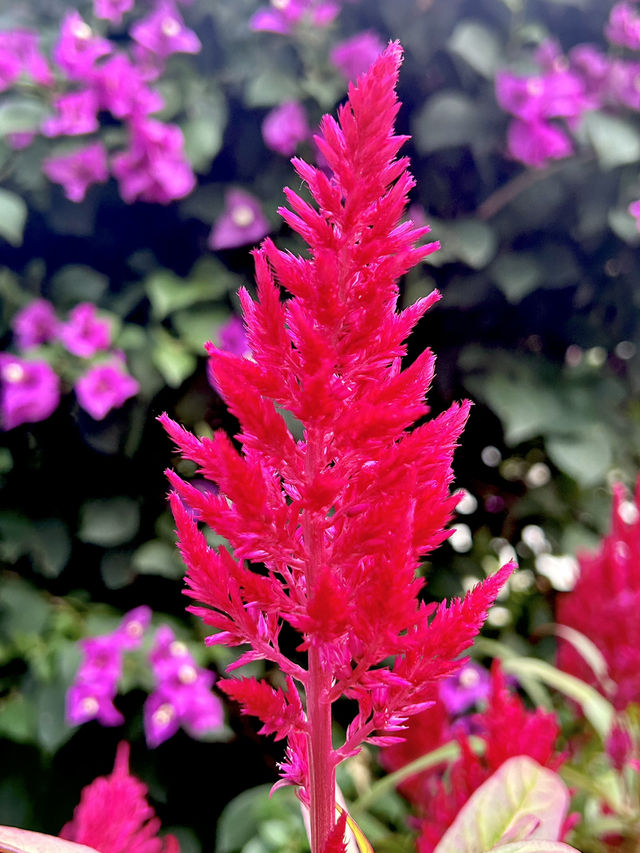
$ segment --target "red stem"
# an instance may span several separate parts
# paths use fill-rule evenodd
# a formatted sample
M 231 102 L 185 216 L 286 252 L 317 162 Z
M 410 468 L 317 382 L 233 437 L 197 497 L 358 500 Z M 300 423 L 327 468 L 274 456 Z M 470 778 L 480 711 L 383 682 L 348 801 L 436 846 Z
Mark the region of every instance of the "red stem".
M 331 672 L 325 669 L 320 648 L 313 644 L 309 651 L 306 689 L 307 713 L 309 728 L 308 740 L 311 840 L 311 853 L 322 853 L 328 836 L 335 823 L 335 767 L 332 757 L 332 722 L 330 693 L 331 683 Z M 312 594 L 314 580 L 323 558 L 323 541 L 324 531 L 323 518 L 307 513 L 304 522 L 304 531 L 307 554 L 306 578 L 307 596 Z M 323 434 L 311 429 L 307 432 L 306 460 L 305 471 L 309 484 L 313 481 L 322 463 Z

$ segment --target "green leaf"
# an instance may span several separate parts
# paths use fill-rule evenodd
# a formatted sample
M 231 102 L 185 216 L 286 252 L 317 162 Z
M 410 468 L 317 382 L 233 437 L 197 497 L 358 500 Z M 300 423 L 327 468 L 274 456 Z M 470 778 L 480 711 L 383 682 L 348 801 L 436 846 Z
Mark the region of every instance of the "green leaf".
M 251 77 L 246 90 L 245 99 L 246 105 L 251 108 L 275 106 L 289 100 L 297 100 L 300 96 L 300 87 L 295 79 L 275 69 L 267 69 Z
M 232 279 L 235 285 L 235 278 L 229 275 L 226 270 L 214 262 L 204 267 L 197 265 L 188 279 L 179 278 L 166 269 L 155 273 L 146 280 L 145 288 L 152 307 L 153 316 L 160 320 L 177 310 L 189 307 L 202 302 L 217 299 L 226 292 Z
M 197 358 L 185 348 L 184 344 L 173 337 L 164 328 L 157 328 L 152 331 L 153 345 L 151 357 L 154 365 L 159 371 L 169 386 L 176 388 L 180 386 L 185 379 L 194 373 L 197 365 Z
M 612 169 L 624 165 L 637 162 L 640 158 L 640 135 L 635 125 L 623 118 L 601 112 L 594 111 L 586 114 L 584 121 L 587 136 L 594 148 L 600 165 L 605 170 Z
M 490 271 L 492 278 L 511 304 L 516 304 L 540 285 L 542 278 L 542 271 L 534 252 L 502 253 L 491 266 Z
M 13 133 L 36 131 L 47 114 L 47 108 L 39 99 L 17 96 L 4 96 L 0 108 L 0 137 Z
M 224 127 L 217 119 L 206 116 L 201 116 L 184 122 L 181 126 L 185 139 L 185 152 L 188 159 L 195 171 L 203 173 L 209 170 L 212 162 L 222 146 Z
M 30 549 L 36 570 L 46 577 L 57 577 L 62 571 L 68 562 L 71 552 L 71 541 L 66 525 L 59 519 L 51 518 L 35 522 L 33 526 L 33 538 Z
M 66 265 L 59 269 L 52 279 L 51 284 L 53 300 L 58 304 L 72 306 L 79 302 L 98 302 L 107 291 L 109 282 L 107 277 L 88 266 L 80 265 Z
M 611 443 L 608 435 L 603 426 L 596 424 L 586 425 L 583 431 L 565 436 L 552 436 L 547 438 L 545 444 L 548 455 L 555 465 L 578 482 L 582 486 L 586 488 L 596 485 L 604 481 L 606 475 L 612 464 L 613 457 Z
M 22 693 L 15 692 L 0 701 L 0 735 L 18 743 L 32 742 L 35 738 L 36 731 L 34 709 L 31 703 L 27 701 Z
M 139 527 L 140 514 L 138 504 L 130 498 L 123 496 L 89 501 L 82 505 L 80 512 L 80 527 L 78 535 L 82 541 L 108 548 L 122 544 L 131 540 L 137 532 Z
M 218 823 L 216 835 L 216 853 L 237 853 L 246 849 L 246 845 L 259 839 L 261 826 L 267 822 L 282 821 L 288 824 L 290 833 L 304 832 L 299 805 L 292 789 L 282 789 L 269 796 L 271 785 L 262 785 L 245 791 L 231 801 L 224 809 Z
M 37 735 L 38 741 L 45 752 L 52 754 L 66 741 L 71 737 L 72 729 L 67 723 L 65 717 L 65 708 L 66 686 L 60 679 L 50 683 L 38 684 L 34 694 L 31 698 L 35 706 Z
M 539 841 L 556 841 L 561 832 L 569 803 L 569 792 L 560 777 L 552 771 L 541 766 L 528 756 L 518 756 L 508 760 L 471 796 L 437 846 L 434 853 L 485 853 L 494 849 L 495 845 L 511 846 L 512 842 Z
M 545 661 L 532 658 L 514 657 L 503 658 L 503 668 L 505 672 L 513 674 L 517 677 L 521 674 L 526 677 L 535 678 L 555 689 L 572 699 L 580 705 L 585 716 L 604 742 L 608 736 L 615 714 L 613 706 L 594 688 L 574 676 L 564 673 Z
M 640 244 L 640 232 L 636 218 L 631 215 L 627 209 L 613 208 L 608 211 L 607 218 L 609 226 L 615 234 L 631 246 L 636 247 Z
M 422 153 L 428 153 L 441 149 L 472 144 L 479 136 L 481 124 L 481 116 L 477 102 L 470 97 L 457 91 L 451 90 L 434 94 L 416 114 L 413 120 L 412 130 L 418 150 Z
M 134 552 L 133 559 L 133 566 L 138 573 L 156 575 L 173 579 L 178 579 L 184 574 L 185 570 L 175 547 L 157 539 L 145 543 Z
M 496 70 L 501 59 L 501 49 L 499 40 L 494 31 L 477 21 L 471 20 L 462 20 L 455 28 L 447 44 L 450 51 L 461 58 L 474 70 L 487 79 L 493 79 Z
M 229 319 L 229 310 L 217 309 L 204 310 L 194 308 L 182 311 L 173 314 L 172 321 L 182 342 L 195 354 L 204 355 L 204 344 L 208 341 L 217 339 L 219 328 Z
M 0 613 L 2 617 L 2 634 L 12 639 L 26 635 L 40 635 L 44 630 L 51 615 L 50 603 L 43 593 L 39 592 L 23 579 L 17 576 L 9 576 L 2 579 L 2 595 L 0 599 Z
M 23 236 L 27 215 L 27 206 L 23 199 L 17 194 L 0 187 L 0 235 L 13 246 L 20 246 L 23 241 Z

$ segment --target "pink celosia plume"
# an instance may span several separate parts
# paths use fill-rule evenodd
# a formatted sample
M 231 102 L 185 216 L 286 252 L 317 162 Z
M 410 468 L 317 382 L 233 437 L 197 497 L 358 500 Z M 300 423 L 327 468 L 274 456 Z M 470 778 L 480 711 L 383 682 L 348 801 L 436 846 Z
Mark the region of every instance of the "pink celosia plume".
M 637 616 L 640 601 L 640 477 L 633 500 L 629 500 L 621 483 L 615 486 L 610 534 L 604 537 L 597 553 L 579 555 L 580 575 L 575 587 L 571 592 L 558 596 L 556 611 L 556 622 L 576 629 L 592 639 L 602 653 L 607 664 L 611 697 L 616 707 L 622 710 L 631 702 L 640 702 L 640 621 Z M 604 692 L 605 687 L 578 651 L 568 642 L 560 640 L 557 663 L 560 668 L 594 685 Z M 594 595 L 598 596 L 598 607 L 594 606 Z
M 290 207 L 279 210 L 283 219 L 309 243 L 308 258 L 278 250 L 268 238 L 255 253 L 257 301 L 241 291 L 250 358 L 208 346 L 217 387 L 241 425 L 240 452 L 221 431 L 211 439 L 195 437 L 164 415 L 160 419 L 183 455 L 196 463 L 199 474 L 216 483 L 220 492 L 206 495 L 169 471 L 173 506 L 190 596 L 200 603 L 191 609 L 216 631 L 208 642 L 250 646 L 233 667 L 260 658 L 275 662 L 287 678 L 286 690 L 252 679 L 224 680 L 218 685 L 264 723 L 263 731 L 287 739 L 287 757 L 281 768 L 284 780 L 300 786 L 300 795 L 310 806 L 312 852 L 342 850 L 341 840 L 335 840 L 335 766 L 366 742 L 389 743 L 401 736 L 407 717 L 431 704 L 434 682 L 455 672 L 512 567 L 508 566 L 451 606 L 422 603 L 419 594 L 424 582 L 416 576 L 421 556 L 441 543 L 457 499 L 450 494 L 452 456 L 470 408 L 466 402 L 414 427 L 429 411 L 424 399 L 434 372 L 434 357 L 428 350 L 403 371 L 407 335 L 438 297 L 437 292 L 398 312 L 398 278 L 438 248 L 420 242 L 430 229 L 402 220 L 413 183 L 406 158 L 395 157 L 406 138 L 393 133 L 399 105 L 394 91 L 402 52 L 397 43 L 390 46 L 350 90 L 337 121 L 325 115 L 316 141 L 331 171 L 330 176 L 297 158 L 292 161 L 317 206 L 284 189 Z M 343 695 L 355 701 L 358 708 L 341 745 L 331 743 L 331 704 Z M 307 666 L 289 659 L 279 645 L 285 623 L 298 631 Z M 232 550 L 210 548 L 197 522 L 209 524 L 230 543 Z M 296 442 L 279 411 L 287 410 L 303 424 L 304 438 Z M 253 572 L 243 561 L 262 562 L 267 572 Z M 291 296 L 282 301 L 281 287 Z
M 62 838 L 87 845 L 102 853 L 179 853 L 179 844 L 174 836 L 158 837 L 160 822 L 146 799 L 147 787 L 129 772 L 129 744 L 121 743 L 118 749 L 114 769 L 109 776 L 97 778 L 83 790 L 80 803 L 76 808 L 72 820 L 64 826 L 60 834 Z

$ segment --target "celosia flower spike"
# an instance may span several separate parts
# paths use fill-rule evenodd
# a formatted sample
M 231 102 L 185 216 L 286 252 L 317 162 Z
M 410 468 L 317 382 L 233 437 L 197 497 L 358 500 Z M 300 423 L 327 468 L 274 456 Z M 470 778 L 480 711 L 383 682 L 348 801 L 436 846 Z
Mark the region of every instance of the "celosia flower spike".
M 250 358 L 207 344 L 215 385 L 240 423 L 239 452 L 224 433 L 200 440 L 163 415 L 160 419 L 182 453 L 219 491 L 206 494 L 169 472 L 181 551 L 187 567 L 187 593 L 201 604 L 191 608 L 218 632 L 209 641 L 250 647 L 236 664 L 261 658 L 275 662 L 288 677 L 286 692 L 254 679 L 222 681 L 220 687 L 265 724 L 263 730 L 288 740 L 283 779 L 299 786 L 299 797 L 309 805 L 312 853 L 343 850 L 335 814 L 335 766 L 358 750 L 363 742 L 386 743 L 397 740 L 408 718 L 431 703 L 434 682 L 455 672 L 512 567 L 507 566 L 450 607 L 420 603 L 419 558 L 442 542 L 457 499 L 450 494 L 452 456 L 470 407 L 463 403 L 413 429 L 430 411 L 424 400 L 434 373 L 434 357 L 428 350 L 403 371 L 407 335 L 439 295 L 435 293 L 398 313 L 398 278 L 439 247 L 421 242 L 429 229 L 403 220 L 413 180 L 398 152 L 406 138 L 393 132 L 399 106 L 394 89 L 401 60 L 401 47 L 395 42 L 382 53 L 368 73 L 349 86 L 349 98 L 335 119 L 325 116 L 316 142 L 332 172 L 330 176 L 297 158 L 292 161 L 316 205 L 287 188 L 282 218 L 309 243 L 309 258 L 280 251 L 268 238 L 255 253 L 257 299 L 240 292 Z M 358 709 L 342 746 L 332 746 L 332 704 L 343 694 L 356 701 Z M 283 655 L 278 640 L 285 623 L 299 632 L 307 668 Z M 231 549 L 211 549 L 197 524 L 206 523 L 227 539 Z M 302 440 L 295 441 L 281 414 L 282 408 L 297 417 L 305 431 Z M 242 561 L 263 562 L 266 572 L 252 572 Z M 282 302 L 280 288 L 288 290 L 292 297 Z M 300 701 L 294 681 L 303 689 L 305 702 Z

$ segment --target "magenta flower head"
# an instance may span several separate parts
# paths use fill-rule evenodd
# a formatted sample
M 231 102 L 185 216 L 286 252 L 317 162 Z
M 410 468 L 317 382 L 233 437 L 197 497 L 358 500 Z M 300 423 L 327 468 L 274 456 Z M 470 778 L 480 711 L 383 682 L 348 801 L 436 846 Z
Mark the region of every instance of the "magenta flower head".
M 97 130 L 99 126 L 97 117 L 98 105 L 97 97 L 92 88 L 84 91 L 70 93 L 55 99 L 54 104 L 56 115 L 45 120 L 42 125 L 43 134 L 51 137 L 61 135 L 78 135 L 91 133 Z
M 176 126 L 143 117 L 131 124 L 132 139 L 129 150 L 115 156 L 112 163 L 113 174 L 118 178 L 121 196 L 126 202 L 131 203 L 136 200 L 166 204 L 183 197 L 193 190 L 196 182 L 193 172 L 184 155 L 184 140 L 181 130 Z
M 75 202 L 79 202 L 83 200 L 89 187 L 95 183 L 104 183 L 108 177 L 108 171 L 106 150 L 100 141 L 81 148 L 69 154 L 46 158 L 43 163 L 43 172 L 51 181 L 61 184 L 68 199 Z
M 592 639 L 604 657 L 609 672 L 606 679 L 599 678 L 571 644 L 560 639 L 557 660 L 558 667 L 593 685 L 608 696 L 618 710 L 625 710 L 630 703 L 640 703 L 640 623 L 638 616 L 640 605 L 640 476 L 633 497 L 629 497 L 621 483 L 614 486 L 611 531 L 603 538 L 597 552 L 577 554 L 581 571 L 573 591 L 558 595 L 556 609 L 556 621 L 579 631 Z M 597 589 L 601 599 L 598 608 L 587 607 Z
M 226 193 L 224 210 L 213 226 L 208 239 L 208 244 L 211 249 L 218 250 L 237 247 L 252 243 L 264 237 L 270 230 L 269 224 L 261 209 L 259 201 L 252 195 L 242 190 L 232 189 Z
M 515 159 L 527 165 L 537 168 L 544 168 L 551 160 L 565 158 L 571 154 L 573 150 L 572 142 L 564 130 L 545 121 L 527 122 L 516 119 L 510 123 L 507 134 L 507 148 L 510 155 Z
M 67 350 L 74 355 L 84 358 L 92 358 L 98 351 L 105 350 L 109 347 L 111 340 L 111 328 L 109 322 L 98 318 L 96 306 L 92 303 L 87 302 L 78 304 L 70 313 L 67 322 L 61 326 L 59 333 L 60 339 Z
M 310 130 L 304 109 L 298 102 L 289 101 L 270 111 L 263 121 L 262 128 L 262 133 L 265 144 L 273 150 L 285 156 L 292 156 L 296 151 L 299 143 L 309 138 Z
M 141 606 L 125 614 L 116 630 L 108 634 L 82 640 L 79 644 L 83 653 L 83 658 L 66 698 L 67 718 L 72 725 L 79 725 L 94 719 L 106 726 L 121 725 L 125 719 L 114 706 L 113 701 L 118 691 L 118 685 L 122 672 L 124 651 L 130 651 L 139 647 L 151 619 L 152 611 L 146 606 Z
M 174 735 L 181 726 L 196 735 L 220 728 L 223 722 L 223 707 L 220 699 L 210 691 L 215 679 L 213 673 L 198 667 L 185 644 L 177 640 L 170 627 L 163 625 L 158 629 L 149 658 L 156 681 L 156 688 L 146 701 L 144 711 L 144 722 L 147 742 L 150 747 L 157 746 Z
M 100 108 L 107 110 L 120 119 L 134 118 L 156 112 L 164 106 L 160 94 L 150 89 L 139 68 L 123 53 L 119 53 L 100 64 L 93 76 L 93 87 L 99 100 Z
M 129 772 L 129 744 L 119 743 L 113 772 L 109 776 L 97 778 L 83 789 L 79 805 L 75 808 L 72 820 L 63 826 L 59 837 L 103 853 L 180 853 L 179 843 L 174 836 L 159 837 L 160 821 L 147 801 L 147 787 Z
M 21 73 L 25 73 L 37 83 L 46 87 L 51 86 L 55 81 L 47 62 L 40 52 L 38 46 L 39 34 L 29 30 L 12 30 L 0 32 L 0 91 L 10 87 L 17 79 Z
M 46 343 L 56 337 L 59 326 L 59 322 L 53 306 L 49 301 L 39 298 L 32 301 L 19 310 L 13 318 L 11 324 L 18 348 L 26 349 Z
M 266 31 L 285 35 L 291 33 L 302 19 L 306 18 L 316 27 L 326 27 L 334 20 L 340 11 L 339 3 L 322 0 L 271 0 L 270 7 L 259 9 L 252 17 L 250 21 L 250 28 L 255 31 Z
M 0 421 L 4 430 L 12 429 L 21 424 L 37 422 L 47 419 L 56 409 L 60 400 L 60 384 L 58 375 L 46 362 L 24 360 L 6 353 L 0 353 Z
M 640 231 L 640 200 L 636 200 L 629 205 L 628 210 L 631 215 L 637 219 L 637 225 Z
M 456 672 L 466 662 L 458 656 L 473 642 L 495 597 L 513 568 L 510 564 L 452 604 L 426 604 L 418 597 L 425 581 L 418 574 L 421 556 L 443 542 L 458 497 L 450 493 L 452 456 L 469 410 L 469 403 L 457 404 L 430 421 L 425 397 L 434 373 L 434 356 L 428 350 L 403 370 L 407 336 L 440 295 L 435 292 L 398 312 L 399 277 L 438 248 L 421 242 L 429 230 L 403 218 L 414 182 L 398 152 L 406 138 L 393 131 L 399 105 L 394 91 L 402 55 L 398 43 L 391 44 L 350 90 L 336 120 L 325 115 L 317 140 L 331 171 L 330 176 L 296 157 L 292 163 L 316 204 L 285 188 L 288 204 L 279 213 L 310 247 L 303 257 L 279 249 L 267 238 L 255 252 L 257 300 L 243 289 L 240 294 L 252 359 L 207 346 L 220 392 L 240 424 L 239 450 L 222 430 L 210 438 L 196 438 L 165 415 L 160 419 L 184 457 L 195 461 L 199 474 L 216 483 L 220 493 L 206 495 L 169 470 L 180 550 L 187 567 L 187 593 L 199 603 L 191 608 L 215 631 L 207 642 L 249 647 L 228 670 L 260 658 L 274 662 L 286 677 L 284 688 L 252 677 L 223 679 L 218 685 L 247 712 L 263 720 L 262 733 L 288 740 L 281 784 L 294 783 L 302 800 L 310 805 L 311 851 L 344 850 L 339 837 L 330 849 L 325 844 L 335 833 L 335 769 L 342 760 L 357 753 L 363 741 L 383 745 L 400 740 L 407 718 L 431 705 L 436 682 Z M 345 695 L 355 709 L 343 743 L 332 742 L 332 704 Z M 290 660 L 279 647 L 283 626 L 299 633 L 298 655 Z M 199 524 L 211 525 L 232 547 L 210 548 Z M 296 441 L 280 412 L 291 412 L 303 427 L 303 437 Z
M 384 44 L 379 35 L 372 31 L 364 31 L 336 44 L 330 53 L 330 60 L 336 69 L 348 80 L 354 80 L 361 74 L 366 71 L 376 58 L 384 49 Z
M 61 26 L 60 37 L 54 49 L 54 58 L 57 63 L 67 74 L 71 79 L 80 80 L 85 80 L 89 77 L 97 59 L 110 53 L 112 49 L 112 45 L 110 41 L 95 34 L 89 25 L 85 22 L 77 11 L 69 11 L 65 17 Z
M 127 399 L 136 395 L 139 391 L 139 383 L 118 364 L 110 363 L 93 366 L 82 376 L 76 382 L 74 388 L 79 405 L 90 414 L 94 420 L 103 420 L 112 409 L 121 407 Z
M 439 683 L 439 697 L 450 716 L 455 716 L 468 710 L 478 703 L 486 700 L 490 692 L 491 684 L 490 673 L 485 669 L 470 660 L 454 675 Z
M 176 53 L 184 53 L 197 54 L 201 49 L 201 42 L 193 31 L 186 27 L 182 18 L 175 5 L 167 0 L 159 0 L 150 15 L 136 23 L 131 29 L 131 36 L 141 47 L 160 58 L 165 59 L 170 55 Z
M 94 0 L 94 13 L 97 18 L 107 20 L 114 24 L 120 24 L 124 14 L 132 10 L 134 6 L 134 0 Z
M 635 7 L 627 2 L 619 2 L 612 7 L 605 33 L 608 40 L 614 44 L 636 50 L 640 47 L 640 15 Z

